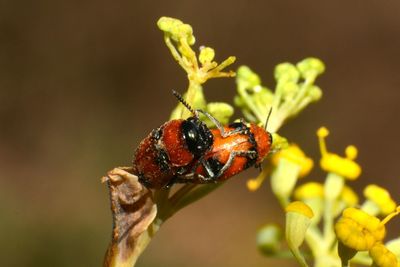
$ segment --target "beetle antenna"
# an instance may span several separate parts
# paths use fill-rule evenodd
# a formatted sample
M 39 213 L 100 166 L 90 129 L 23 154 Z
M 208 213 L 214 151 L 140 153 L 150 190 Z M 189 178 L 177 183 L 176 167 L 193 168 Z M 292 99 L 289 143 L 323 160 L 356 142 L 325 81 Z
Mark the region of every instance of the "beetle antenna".
M 177 92 L 178 91 L 172 90 L 173 95 L 191 112 L 193 113 L 195 117 L 198 117 L 198 112 L 193 109 L 183 98 L 182 95 Z
M 272 112 L 272 107 L 271 107 L 267 116 L 266 121 L 264 126 L 264 130 L 268 131 L 267 130 L 267 126 L 270 118 L 270 116 Z

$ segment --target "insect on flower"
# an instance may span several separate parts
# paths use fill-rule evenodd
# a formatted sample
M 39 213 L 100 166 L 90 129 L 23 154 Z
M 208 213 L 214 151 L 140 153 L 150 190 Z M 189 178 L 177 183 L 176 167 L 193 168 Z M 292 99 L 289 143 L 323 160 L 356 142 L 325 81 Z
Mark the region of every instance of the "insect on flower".
M 243 121 L 224 126 L 210 114 L 202 110 L 194 110 L 176 91 L 172 92 L 184 106 L 194 115 L 186 120 L 180 119 L 168 121 L 158 128 L 153 130 L 140 144 L 136 150 L 133 162 L 133 173 L 139 177 L 139 181 L 149 188 L 161 188 L 170 186 L 175 183 L 213 183 L 225 180 L 250 167 L 259 165 L 269 152 L 272 142 L 272 137 L 269 132 L 253 123 L 247 126 Z M 216 128 L 211 130 L 199 118 L 199 113 L 203 114 L 215 124 Z

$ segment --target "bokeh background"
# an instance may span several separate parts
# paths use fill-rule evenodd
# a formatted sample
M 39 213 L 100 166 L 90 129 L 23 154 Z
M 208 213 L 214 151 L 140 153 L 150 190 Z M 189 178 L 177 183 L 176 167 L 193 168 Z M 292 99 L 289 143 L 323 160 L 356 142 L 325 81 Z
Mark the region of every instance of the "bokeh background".
M 261 75 L 265 86 L 274 87 L 273 67 L 283 61 L 296 62 L 308 56 L 319 57 L 327 64 L 327 72 L 316 82 L 323 90 L 325 97 L 283 128 L 281 133 L 298 144 L 316 160 L 319 155 L 315 131 L 321 125 L 329 126 L 331 133 L 328 142 L 329 149 L 342 154 L 347 144 L 355 144 L 360 152 L 358 160 L 363 168 L 362 179 L 351 184 L 360 192 L 362 187 L 372 182 L 387 186 L 398 201 L 400 171 L 399 167 L 400 29 L 400 2 L 396 0 L 376 1 L 291 1 L 287 0 L 229 1 L 115 1 L 87 0 L 83 1 L 49 0 L 33 1 L 1 0 L 0 5 L 0 258 L 3 266 L 100 266 L 111 234 L 111 218 L 106 187 L 100 183 L 100 177 L 113 167 L 130 164 L 134 148 L 153 128 L 166 121 L 177 100 L 171 95 L 171 88 L 183 92 L 187 85 L 184 73 L 172 59 L 155 24 L 162 15 L 177 17 L 193 26 L 198 45 L 209 45 L 217 50 L 217 61 L 234 54 L 238 59 L 235 68 L 241 64 L 247 64 Z M 290 260 L 271 260 L 260 255 L 255 246 L 256 229 L 266 222 L 283 223 L 283 215 L 267 184 L 259 191 L 250 194 L 245 187 L 246 178 L 256 175 L 255 171 L 249 171 L 225 184 L 222 188 L 177 214 L 164 225 L 140 260 L 138 266 L 148 267 L 181 266 L 298 266 Z M 204 90 L 208 99 L 232 102 L 235 91 L 234 78 L 208 81 Z M 308 179 L 321 180 L 322 172 L 315 170 Z

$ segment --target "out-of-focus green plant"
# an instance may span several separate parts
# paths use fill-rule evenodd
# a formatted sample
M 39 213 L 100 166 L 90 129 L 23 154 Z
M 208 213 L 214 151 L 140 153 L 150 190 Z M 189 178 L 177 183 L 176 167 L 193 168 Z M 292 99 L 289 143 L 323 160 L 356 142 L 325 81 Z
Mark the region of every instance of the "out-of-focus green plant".
M 309 266 L 299 248 L 303 241 L 307 244 L 310 253 L 306 255 L 310 262 L 314 262 L 314 267 L 333 267 L 348 266 L 352 263 L 378 267 L 399 267 L 400 245 L 400 238 L 393 239 L 385 244 L 383 240 L 386 233 L 385 224 L 400 212 L 399 208 L 386 189 L 375 185 L 368 185 L 364 191 L 365 201 L 360 205 L 358 196 L 346 183 L 357 179 L 361 174 L 361 167 L 355 161 L 358 149 L 354 146 L 348 146 L 345 151 L 345 157 L 329 152 L 326 147 L 325 139 L 329 133 L 325 127 L 321 127 L 317 132 L 321 154 L 320 165 L 321 169 L 328 172 L 324 183 L 310 182 L 297 186 L 297 182 L 309 173 L 313 165 L 313 161 L 304 154 L 297 146 L 292 144 L 287 148 L 273 155 L 272 160 L 274 166 L 270 176 L 271 188 L 286 212 L 286 238 L 289 248 L 301 266 Z M 258 189 L 265 177 L 261 176 L 254 179 L 249 180 L 248 186 L 250 190 Z M 269 257 L 280 257 L 288 253 L 284 250 L 274 250 L 264 254 Z M 266 243 L 256 242 L 261 249 L 266 245 L 271 246 L 271 242 L 267 239 Z M 273 247 L 282 247 L 281 240 L 276 239 Z M 265 235 L 262 229 L 258 234 L 259 238 Z M 288 211 L 293 211 L 290 217 Z M 306 207 L 310 209 L 310 213 Z

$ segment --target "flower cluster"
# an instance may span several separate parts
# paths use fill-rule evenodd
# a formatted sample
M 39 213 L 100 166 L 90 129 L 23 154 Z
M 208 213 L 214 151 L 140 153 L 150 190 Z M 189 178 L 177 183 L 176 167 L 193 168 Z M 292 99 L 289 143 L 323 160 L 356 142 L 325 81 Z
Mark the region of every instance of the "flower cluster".
M 264 123 L 268 116 L 270 110 L 272 109 L 272 114 L 268 126 L 268 130 L 273 133 L 277 132 L 278 130 L 286 120 L 299 114 L 307 105 L 320 99 L 322 95 L 321 89 L 314 84 L 317 77 L 324 72 L 325 68 L 323 62 L 315 58 L 306 58 L 295 65 L 287 62 L 279 64 L 275 67 L 275 73 L 276 87 L 273 91 L 262 85 L 261 80 L 257 74 L 252 71 L 249 67 L 245 66 L 240 67 L 237 72 L 237 84 L 238 94 L 235 98 L 235 103 L 242 111 L 247 120 Z
M 304 154 L 297 145 L 292 145 L 274 155 L 272 159 L 273 167 L 270 180 L 272 189 L 282 206 L 286 211 L 286 240 L 291 251 L 302 267 L 308 265 L 299 249 L 303 239 L 308 246 L 316 267 L 330 267 L 349 266 L 349 262 L 380 267 L 397 267 L 400 254 L 400 239 L 392 240 L 385 244 L 383 240 L 386 234 L 385 224 L 400 212 L 400 209 L 390 195 L 387 190 L 377 185 L 368 185 L 364 191 L 365 201 L 360 204 L 358 195 L 346 183 L 358 179 L 362 171 L 360 165 L 355 161 L 358 153 L 356 146 L 348 146 L 345 150 L 345 156 L 341 156 L 328 151 L 325 140 L 329 133 L 328 129 L 321 127 L 317 132 L 321 154 L 320 167 L 327 175 L 324 183 L 312 182 L 307 182 L 297 186 L 297 181 L 307 175 L 313 166 L 313 161 Z M 251 191 L 258 188 L 265 177 L 260 176 L 249 181 L 248 186 Z M 278 247 L 277 243 L 282 241 L 277 238 L 270 238 L 264 243 L 258 242 L 260 248 L 273 246 Z M 264 254 L 270 256 L 280 256 L 286 252 L 274 250 Z M 259 235 L 263 235 L 266 231 L 270 231 L 271 227 L 279 228 L 275 225 L 267 225 L 260 230 Z M 311 210 L 313 216 L 304 216 L 307 207 Z M 384 219 L 380 219 L 383 215 Z
M 226 103 L 221 102 L 207 103 L 204 96 L 202 85 L 210 79 L 224 77 L 231 77 L 235 76 L 235 72 L 231 71 L 225 72 L 224 69 L 235 62 L 236 58 L 231 56 L 219 64 L 214 60 L 215 56 L 215 52 L 213 48 L 204 46 L 200 46 L 200 52 L 198 57 L 192 47 L 195 43 L 195 38 L 193 34 L 193 30 L 191 26 L 177 19 L 168 17 L 162 17 L 157 21 L 158 28 L 164 32 L 164 40 L 171 53 L 174 58 L 187 74 L 189 85 L 187 92 L 183 96 L 189 104 L 194 108 L 206 111 L 223 123 L 227 123 L 234 112 L 233 107 Z M 185 118 L 191 115 L 189 111 L 180 104 L 172 112 L 170 119 Z M 205 117 L 201 118 L 210 126 L 213 124 Z

